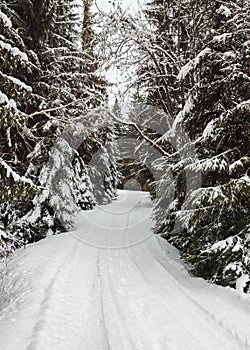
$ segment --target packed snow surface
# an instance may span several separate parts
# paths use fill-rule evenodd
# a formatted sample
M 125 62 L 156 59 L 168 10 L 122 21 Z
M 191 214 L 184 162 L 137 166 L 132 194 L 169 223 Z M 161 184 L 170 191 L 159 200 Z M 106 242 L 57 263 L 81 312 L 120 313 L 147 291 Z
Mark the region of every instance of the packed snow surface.
M 48 238 L 19 251 L 2 274 L 0 308 L 0 350 L 137 350 L 236 350 L 250 349 L 250 296 L 234 290 L 209 284 L 203 280 L 191 277 L 181 262 L 175 249 L 162 239 L 152 234 L 152 222 L 150 218 L 152 206 L 148 193 L 121 191 L 117 200 L 108 205 L 84 212 L 77 218 L 77 231 Z

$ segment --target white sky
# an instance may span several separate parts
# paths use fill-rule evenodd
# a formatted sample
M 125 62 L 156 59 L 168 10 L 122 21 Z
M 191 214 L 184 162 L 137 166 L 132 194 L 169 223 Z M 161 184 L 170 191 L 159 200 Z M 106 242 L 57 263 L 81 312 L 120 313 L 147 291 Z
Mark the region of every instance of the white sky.
M 122 4 L 124 9 L 127 10 L 131 11 L 133 12 L 137 10 L 139 5 L 137 0 L 120 0 L 120 1 Z M 108 11 L 112 6 L 112 1 L 110 0 L 95 0 L 95 2 L 100 9 L 104 11 Z M 142 4 L 145 1 L 141 1 Z M 117 0 L 113 0 L 115 1 Z
M 125 78 L 123 74 L 117 70 L 113 69 L 110 69 L 105 75 L 106 79 L 111 83 L 118 85 L 117 87 L 114 87 L 110 89 L 109 93 L 109 97 L 110 103 L 114 102 L 116 93 L 120 90 L 123 90 L 124 82 Z M 139 4 L 142 4 L 146 2 L 146 0 L 119 0 L 122 5 L 123 9 L 129 12 L 134 13 L 141 9 L 141 5 Z M 93 2 L 97 5 L 95 7 L 104 12 L 108 12 L 112 7 L 112 2 L 117 0 L 96 0 Z

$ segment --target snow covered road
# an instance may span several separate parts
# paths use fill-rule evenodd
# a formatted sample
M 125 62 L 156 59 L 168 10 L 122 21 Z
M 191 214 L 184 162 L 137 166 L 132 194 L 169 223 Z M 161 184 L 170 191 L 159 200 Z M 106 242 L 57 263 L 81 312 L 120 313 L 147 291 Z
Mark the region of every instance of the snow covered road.
M 150 199 L 147 193 L 121 191 L 118 200 L 108 205 L 81 214 L 77 223 L 77 231 L 51 237 L 18 251 L 3 276 L 5 288 L 0 287 L 0 350 L 179 350 L 237 350 L 250 349 L 250 297 L 233 290 L 209 284 L 202 280 L 189 276 L 179 259 L 176 250 L 162 239 L 152 234 L 150 215 L 152 210 Z

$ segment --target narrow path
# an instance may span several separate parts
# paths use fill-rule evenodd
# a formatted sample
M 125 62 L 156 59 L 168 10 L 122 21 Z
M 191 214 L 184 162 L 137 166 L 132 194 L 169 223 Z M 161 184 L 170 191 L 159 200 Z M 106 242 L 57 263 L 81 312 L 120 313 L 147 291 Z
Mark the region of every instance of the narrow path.
M 12 294 L 4 296 L 5 303 L 0 311 L 0 350 L 169 350 L 241 350 L 250 349 L 250 298 L 233 290 L 212 285 L 188 275 L 175 250 L 167 242 L 152 234 L 152 222 L 150 218 L 152 207 L 148 193 L 121 191 L 117 201 L 94 210 L 82 213 L 78 220 L 78 229 L 74 232 L 52 237 L 30 246 L 25 250 L 20 250 L 9 266 L 5 283 L 10 284 L 15 280 L 20 280 L 13 287 Z

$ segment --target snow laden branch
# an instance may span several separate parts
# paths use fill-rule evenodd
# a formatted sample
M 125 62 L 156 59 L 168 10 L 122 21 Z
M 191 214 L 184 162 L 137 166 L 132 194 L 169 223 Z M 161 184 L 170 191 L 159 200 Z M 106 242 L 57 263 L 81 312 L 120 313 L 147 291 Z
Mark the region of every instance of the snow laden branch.
M 203 57 L 204 57 L 210 53 L 211 53 L 211 49 L 209 48 L 205 48 L 193 59 L 186 64 L 180 71 L 177 77 L 177 79 L 181 81 L 182 80 L 186 78 L 186 77 L 190 72 L 191 71 L 196 68 L 201 61 Z
M 121 123 L 121 124 L 134 127 L 134 128 L 140 135 L 143 139 L 152 145 L 152 147 L 156 148 L 163 156 L 170 156 L 170 154 L 163 149 L 157 142 L 158 141 L 151 140 L 143 131 L 139 126 L 138 124 L 131 121 L 127 121 L 119 118 L 113 113 L 110 110 L 110 114 L 115 121 Z
M 50 113 L 66 109 L 70 107 L 79 103 L 86 103 L 86 99 L 79 99 L 74 101 L 73 101 L 65 105 L 57 107 L 47 109 L 43 110 L 37 111 L 28 115 L 28 117 L 32 117 L 43 114 L 46 115 L 49 113 Z
M 0 158 L 0 167 L 2 167 L 4 168 L 6 172 L 6 176 L 7 178 L 12 177 L 14 181 L 14 182 L 18 182 L 23 183 L 29 185 L 34 188 L 37 187 L 33 182 L 32 180 L 25 177 L 26 176 L 21 176 L 12 169 L 4 160 Z

